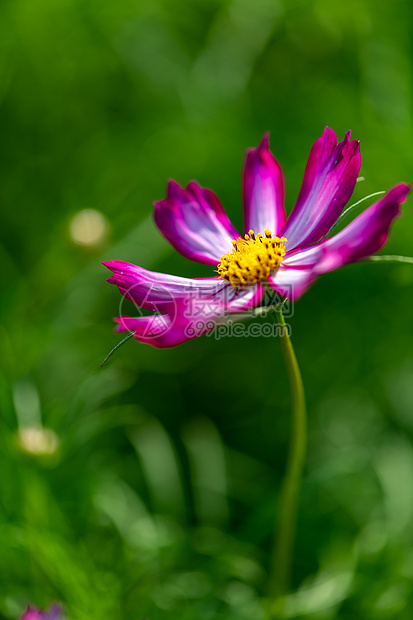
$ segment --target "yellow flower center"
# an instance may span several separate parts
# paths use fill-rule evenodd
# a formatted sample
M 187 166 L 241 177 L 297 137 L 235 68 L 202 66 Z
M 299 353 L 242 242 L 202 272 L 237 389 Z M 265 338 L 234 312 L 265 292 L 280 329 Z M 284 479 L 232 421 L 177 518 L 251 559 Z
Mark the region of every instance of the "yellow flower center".
M 265 237 L 259 232 L 256 236 L 252 229 L 244 236 L 232 241 L 233 246 L 233 250 L 222 256 L 217 270 L 219 277 L 231 283 L 231 285 L 236 286 L 266 281 L 273 270 L 279 267 L 285 252 L 285 247 L 286 239 L 273 236 L 269 230 L 265 229 Z

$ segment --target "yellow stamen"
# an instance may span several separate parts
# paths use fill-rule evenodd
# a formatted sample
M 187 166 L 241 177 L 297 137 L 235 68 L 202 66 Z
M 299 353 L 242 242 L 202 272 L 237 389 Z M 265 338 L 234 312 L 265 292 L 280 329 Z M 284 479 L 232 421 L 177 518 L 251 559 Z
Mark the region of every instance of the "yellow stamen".
M 280 266 L 285 250 L 286 239 L 273 236 L 269 230 L 264 230 L 265 238 L 261 233 L 255 234 L 252 229 L 244 236 L 232 241 L 233 250 L 222 256 L 217 270 L 220 278 L 229 282 L 234 286 L 238 286 L 266 281 L 273 270 Z

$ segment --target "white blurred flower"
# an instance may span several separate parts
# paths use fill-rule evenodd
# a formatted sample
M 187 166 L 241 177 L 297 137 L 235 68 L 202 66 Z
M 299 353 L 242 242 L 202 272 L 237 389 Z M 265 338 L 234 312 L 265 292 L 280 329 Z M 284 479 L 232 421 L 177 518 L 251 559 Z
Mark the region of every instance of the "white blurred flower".
M 91 209 L 84 209 L 76 214 L 70 222 L 70 234 L 71 238 L 76 244 L 87 247 L 92 247 L 102 244 L 107 238 L 109 230 L 109 225 L 105 216 L 97 210 Z
M 32 426 L 22 426 L 18 432 L 18 441 L 21 448 L 26 452 L 37 455 L 50 455 L 55 453 L 59 446 L 59 440 L 57 435 L 53 430 L 45 428 Z

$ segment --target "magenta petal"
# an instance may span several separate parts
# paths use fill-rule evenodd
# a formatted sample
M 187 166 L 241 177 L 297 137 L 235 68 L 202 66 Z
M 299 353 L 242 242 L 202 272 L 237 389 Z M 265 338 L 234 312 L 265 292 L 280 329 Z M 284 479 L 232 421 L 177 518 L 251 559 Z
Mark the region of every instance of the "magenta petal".
M 347 263 L 357 261 L 376 252 L 384 246 L 388 239 L 390 227 L 394 219 L 400 215 L 400 204 L 405 201 L 410 188 L 407 184 L 401 183 L 388 191 L 386 195 L 363 212 L 341 231 L 331 238 L 320 244 L 322 255 L 316 266 L 317 273 L 325 273 L 335 269 Z
M 148 344 L 158 348 L 162 348 L 176 346 L 183 343 L 188 339 L 183 330 L 178 330 L 173 328 L 171 320 L 168 315 L 153 315 L 151 316 L 134 318 L 125 316 L 114 318 L 118 324 L 116 328 L 116 332 L 134 332 L 134 338 L 140 342 Z
M 22 616 L 20 620 L 61 620 L 63 616 L 63 609 L 61 605 L 57 603 L 52 603 L 46 611 L 43 611 L 33 606 L 28 606 L 26 610 Z
M 244 166 L 243 181 L 244 219 L 246 232 L 252 230 L 263 233 L 267 227 L 276 236 L 284 224 L 286 216 L 284 206 L 284 182 L 283 173 L 280 165 L 269 149 L 269 139 L 267 133 L 258 147 L 248 150 Z
M 155 222 L 162 233 L 175 249 L 186 257 L 199 262 L 213 265 L 217 265 L 223 255 L 232 249 L 231 240 L 241 236 L 231 223 L 218 198 L 211 190 L 203 188 L 194 181 L 190 182 L 186 190 L 174 181 L 168 182 L 167 197 L 161 201 L 155 202 Z
M 344 206 L 352 195 L 360 168 L 360 150 L 358 141 L 349 141 L 350 132 L 346 133 L 346 138 L 337 145 L 337 137 L 333 130 L 327 127 L 320 138 L 315 142 L 311 150 L 307 164 L 301 189 L 296 203 L 281 234 L 287 238 L 287 249 L 291 251 L 297 247 L 306 247 L 320 240 L 330 229 L 339 216 Z
M 269 277 L 269 284 L 278 294 L 289 299 L 295 300 L 302 296 L 304 292 L 308 289 L 315 280 L 317 276 L 311 268 L 291 268 L 281 265 L 276 272 Z
M 230 316 L 232 320 L 240 320 L 246 317 L 246 312 L 260 303 L 264 293 L 263 285 L 256 285 L 240 289 L 227 285 L 215 294 L 209 294 L 202 290 L 194 291 L 192 295 L 185 298 L 176 299 L 174 303 L 167 308 L 167 313 L 134 318 L 124 316 L 116 318 L 118 332 L 133 331 L 135 337 L 138 341 L 162 348 L 176 346 L 186 341 L 207 333 L 226 320 Z
M 111 261 L 102 263 L 114 273 L 107 281 L 117 286 L 124 297 L 129 298 L 137 307 L 155 311 L 162 312 L 177 298 L 184 298 L 194 294 L 194 292 L 201 291 L 206 294 L 215 294 L 225 287 L 226 283 L 217 277 L 194 279 L 181 277 L 147 270 L 139 266 L 122 261 Z
M 400 204 L 404 202 L 411 188 L 406 184 L 402 183 L 392 189 L 381 199 L 367 209 L 341 231 L 331 238 L 309 248 L 301 249 L 286 253 L 281 267 L 270 277 L 269 282 L 277 292 L 290 298 L 298 299 L 319 275 L 336 269 L 346 264 L 357 261 L 377 252 L 387 242 L 390 227 L 393 221 L 400 213 Z
M 294 250 L 285 254 L 282 264 L 286 267 L 301 268 L 312 268 L 317 262 L 320 259 L 322 242 L 308 248 Z
M 26 610 L 22 615 L 20 620 L 43 620 L 45 617 L 45 613 L 38 609 L 34 607 L 30 606 L 28 606 Z

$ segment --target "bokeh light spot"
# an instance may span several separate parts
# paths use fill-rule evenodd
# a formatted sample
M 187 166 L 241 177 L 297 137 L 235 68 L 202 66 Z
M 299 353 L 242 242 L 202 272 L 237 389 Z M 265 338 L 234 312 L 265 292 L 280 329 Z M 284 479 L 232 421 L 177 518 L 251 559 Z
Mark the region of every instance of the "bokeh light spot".
M 57 451 L 59 444 L 59 440 L 56 434 L 53 430 L 31 426 L 20 427 L 18 434 L 18 441 L 21 448 L 26 452 L 37 455 L 51 455 Z
M 109 227 L 107 220 L 103 214 L 96 210 L 92 209 L 84 209 L 76 214 L 71 221 L 70 226 L 70 234 L 71 238 L 76 244 L 88 247 L 92 247 L 102 244 L 107 238 Z

